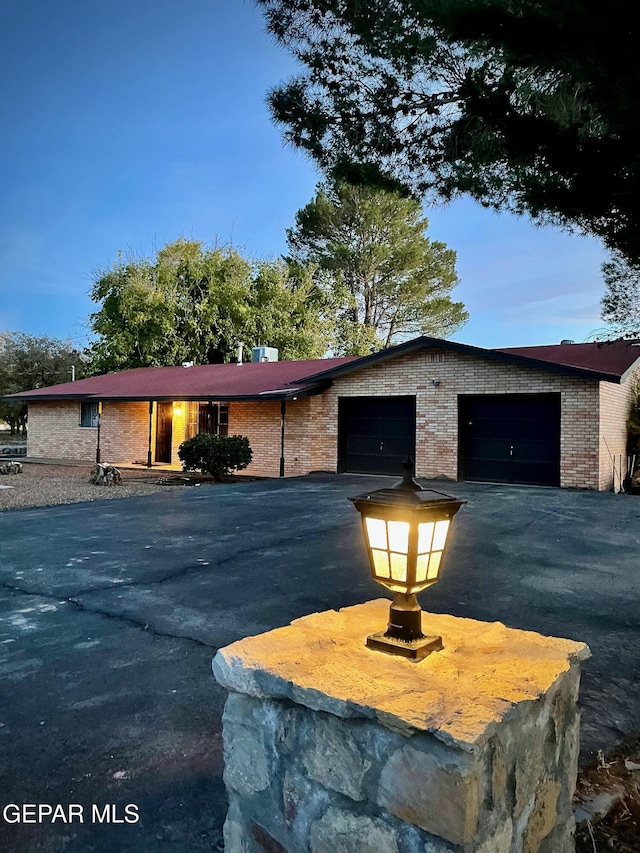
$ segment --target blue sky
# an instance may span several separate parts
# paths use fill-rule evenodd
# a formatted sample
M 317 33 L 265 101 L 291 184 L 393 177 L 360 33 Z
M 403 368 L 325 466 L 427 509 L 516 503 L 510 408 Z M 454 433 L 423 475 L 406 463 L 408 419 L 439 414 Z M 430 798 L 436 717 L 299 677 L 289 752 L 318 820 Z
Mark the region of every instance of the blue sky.
M 310 199 L 319 176 L 304 156 L 283 144 L 279 131 L 270 121 L 264 99 L 268 89 L 296 71 L 292 59 L 265 34 L 260 12 L 249 0 L 55 0 L 13 0 L 0 4 L 0 127 L 0 329 L 85 340 L 87 315 L 95 308 L 88 297 L 94 270 L 110 266 L 121 249 L 146 254 L 181 235 L 207 242 L 229 240 L 252 257 L 278 256 L 285 248 L 285 229 L 292 225 L 296 211 Z M 597 241 L 531 225 L 527 220 L 491 213 L 465 199 L 444 208 L 428 210 L 430 235 L 457 250 L 461 283 L 455 294 L 469 309 L 472 319 L 455 337 L 459 341 L 487 347 L 547 344 L 570 338 L 581 341 L 599 326 L 602 250 Z

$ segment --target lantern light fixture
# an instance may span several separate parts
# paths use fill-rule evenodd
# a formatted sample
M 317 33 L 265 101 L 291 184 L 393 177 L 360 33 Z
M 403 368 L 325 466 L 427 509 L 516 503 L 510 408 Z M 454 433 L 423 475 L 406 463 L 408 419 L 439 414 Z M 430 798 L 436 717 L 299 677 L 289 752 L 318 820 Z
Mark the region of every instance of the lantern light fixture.
M 403 656 L 415 661 L 421 660 L 432 652 L 443 648 L 441 637 L 422 633 L 422 611 L 415 595 L 437 582 L 441 572 L 451 521 L 462 505 L 467 502 L 433 490 L 424 489 L 413 479 L 413 460 L 407 457 L 403 462 L 404 474 L 402 481 L 392 488 L 385 488 L 359 495 L 350 499 L 361 514 L 363 530 L 373 579 L 394 593 L 387 630 L 368 636 L 366 645 L 373 649 Z

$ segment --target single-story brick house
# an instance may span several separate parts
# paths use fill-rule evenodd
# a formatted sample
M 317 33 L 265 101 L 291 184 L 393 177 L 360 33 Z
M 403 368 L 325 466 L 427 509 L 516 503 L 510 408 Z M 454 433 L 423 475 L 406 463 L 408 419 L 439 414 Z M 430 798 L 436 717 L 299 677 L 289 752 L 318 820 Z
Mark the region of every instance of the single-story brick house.
M 626 421 L 640 371 L 640 342 L 623 341 L 490 350 L 422 336 L 369 357 L 136 369 L 29 391 L 13 397 L 28 401 L 28 457 L 89 460 L 99 457 L 115 463 L 174 464 L 181 441 L 201 431 L 248 435 L 255 459 L 247 472 L 270 476 L 301 475 L 315 470 L 397 474 L 403 455 L 414 455 L 418 477 L 549 485 L 603 490 L 619 484 L 620 466 L 626 467 Z

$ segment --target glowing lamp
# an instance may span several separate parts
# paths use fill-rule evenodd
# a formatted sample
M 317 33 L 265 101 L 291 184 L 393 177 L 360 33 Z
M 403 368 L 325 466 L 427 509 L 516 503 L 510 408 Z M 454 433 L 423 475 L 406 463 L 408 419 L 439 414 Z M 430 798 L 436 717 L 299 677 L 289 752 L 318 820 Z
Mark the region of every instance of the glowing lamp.
M 367 637 L 367 647 L 403 656 L 416 661 L 443 647 L 441 637 L 422 634 L 422 611 L 415 595 L 438 581 L 441 572 L 451 521 L 464 502 L 442 493 L 425 489 L 413 479 L 413 461 L 407 458 L 402 464 L 405 471 L 402 481 L 395 486 L 359 495 L 350 499 L 361 514 L 363 530 L 373 579 L 394 593 L 387 630 Z

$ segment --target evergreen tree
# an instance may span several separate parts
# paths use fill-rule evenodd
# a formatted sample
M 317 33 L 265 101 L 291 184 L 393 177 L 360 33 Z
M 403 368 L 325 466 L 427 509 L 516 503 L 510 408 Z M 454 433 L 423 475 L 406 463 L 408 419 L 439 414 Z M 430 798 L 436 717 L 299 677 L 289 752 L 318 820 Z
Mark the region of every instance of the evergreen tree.
M 428 224 L 417 201 L 394 192 L 339 183 L 319 185 L 315 198 L 296 214 L 296 227 L 286 232 L 292 257 L 300 264 L 315 264 L 334 305 L 337 319 L 334 352 L 351 355 L 366 354 L 419 334 L 447 336 L 462 326 L 469 317 L 462 303 L 452 301 L 450 294 L 458 282 L 455 266 L 456 254 L 443 243 L 429 240 L 426 235 Z
M 608 336 L 616 338 L 622 337 L 631 338 L 640 337 L 640 266 L 628 264 L 619 253 L 614 253 L 609 261 L 602 265 L 603 276 L 606 286 L 605 294 L 602 300 L 602 319 L 609 324 Z
M 626 0 L 442 0 L 277 0 L 256 0 L 264 9 L 270 32 L 294 54 L 307 71 L 270 93 L 273 118 L 284 126 L 286 139 L 308 152 L 324 170 L 353 181 L 410 187 L 419 197 L 447 199 L 466 192 L 485 206 L 529 214 L 537 221 L 554 223 L 594 235 L 632 261 L 640 262 L 640 155 L 636 137 L 640 111 L 640 65 L 637 60 L 639 26 Z

